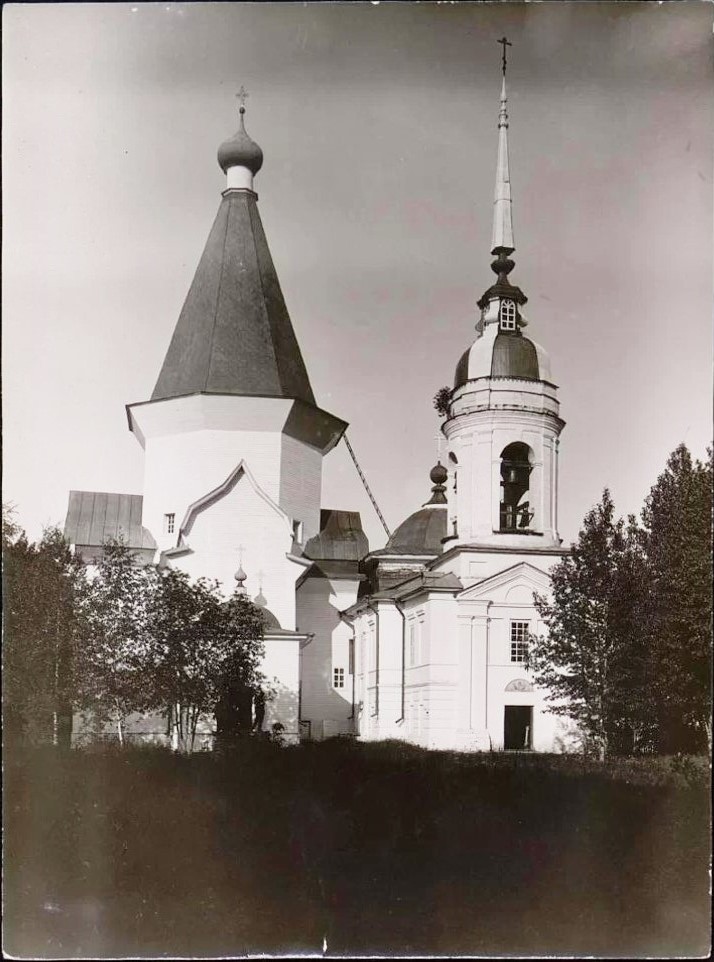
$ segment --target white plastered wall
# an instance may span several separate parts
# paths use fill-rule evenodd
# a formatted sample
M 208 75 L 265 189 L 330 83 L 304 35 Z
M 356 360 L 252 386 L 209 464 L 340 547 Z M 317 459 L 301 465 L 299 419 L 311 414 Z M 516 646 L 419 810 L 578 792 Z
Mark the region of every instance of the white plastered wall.
M 303 522 L 303 543 L 319 533 L 322 474 L 322 455 L 320 451 L 287 435 L 282 435 L 280 453 L 280 478 L 278 496 L 278 503 L 290 518 Z
M 354 676 L 350 669 L 350 645 L 353 629 L 340 618 L 338 613 L 356 602 L 358 579 L 337 579 L 323 575 L 307 577 L 298 588 L 296 598 L 297 620 L 298 629 L 313 634 L 312 640 L 302 651 L 301 682 L 301 719 L 310 722 L 311 737 L 316 739 L 344 733 L 351 733 L 354 729 L 353 708 Z M 334 688 L 333 668 L 344 668 L 344 688 Z
M 284 726 L 283 738 L 292 743 L 299 741 L 300 640 L 296 638 L 265 638 L 265 655 L 260 668 L 275 691 L 275 697 L 267 703 L 264 729 L 269 731 L 274 723 L 278 722 Z
M 228 493 L 198 512 L 185 539 L 190 552 L 170 558 L 172 563 L 186 571 L 194 578 L 202 576 L 220 581 L 227 595 L 235 589 L 234 575 L 240 563 L 247 576 L 245 586 L 249 596 L 255 597 L 261 588 L 268 607 L 278 619 L 283 629 L 295 630 L 295 582 L 305 569 L 287 558 L 292 542 L 290 521 L 255 488 L 246 474 L 242 474 Z

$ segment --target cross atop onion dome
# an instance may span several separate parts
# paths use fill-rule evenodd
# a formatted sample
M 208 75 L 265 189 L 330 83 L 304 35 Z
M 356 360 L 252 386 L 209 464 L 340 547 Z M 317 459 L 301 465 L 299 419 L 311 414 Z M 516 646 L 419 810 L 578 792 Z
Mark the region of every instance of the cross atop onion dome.
M 248 94 L 242 85 L 237 95 L 240 102 L 239 110 L 240 124 L 239 129 L 233 137 L 223 142 L 218 149 L 218 162 L 225 174 L 232 167 L 241 166 L 247 168 L 254 176 L 261 169 L 263 162 L 263 153 L 260 147 L 250 138 L 245 129 L 244 116 L 246 111 L 245 104 Z

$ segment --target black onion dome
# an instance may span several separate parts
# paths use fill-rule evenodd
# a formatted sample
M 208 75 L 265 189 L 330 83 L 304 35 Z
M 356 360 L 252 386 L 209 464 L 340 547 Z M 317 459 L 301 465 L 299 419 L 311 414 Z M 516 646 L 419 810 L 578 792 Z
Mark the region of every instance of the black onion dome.
M 430 479 L 434 485 L 443 485 L 448 477 L 448 471 L 439 461 L 432 469 L 430 473 Z
M 470 349 L 467 349 L 460 358 L 456 368 L 454 382 L 454 390 L 468 381 L 469 360 L 470 356 Z
M 263 162 L 263 153 L 260 147 L 250 138 L 245 129 L 242 110 L 241 112 L 239 129 L 233 137 L 223 142 L 219 147 L 217 156 L 219 164 L 225 173 L 230 167 L 241 166 L 248 168 L 254 175 L 261 169 Z
M 447 531 L 447 514 L 446 505 L 435 504 L 428 507 L 424 507 L 410 515 L 394 532 L 387 543 L 384 553 L 425 555 L 423 554 L 439 554 L 443 551 L 442 539 L 446 537 Z
M 537 352 L 534 343 L 524 336 L 516 336 L 505 334 L 498 334 L 495 340 L 492 358 L 491 377 L 511 377 L 534 380 L 539 380 L 539 368 Z
M 498 333 L 492 342 L 484 338 L 477 339 L 470 349 L 465 352 L 458 362 L 455 373 L 454 390 L 462 386 L 472 377 L 501 377 L 534 380 L 548 379 L 548 371 L 541 371 L 538 348 L 530 339 L 520 334 L 504 334 Z M 546 359 L 547 369 L 547 357 L 541 349 L 541 353 Z

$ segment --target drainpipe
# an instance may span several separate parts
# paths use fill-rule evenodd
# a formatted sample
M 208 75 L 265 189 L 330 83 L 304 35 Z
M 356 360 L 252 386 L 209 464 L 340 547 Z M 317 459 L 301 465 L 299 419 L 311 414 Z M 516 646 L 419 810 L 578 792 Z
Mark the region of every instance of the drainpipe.
M 396 720 L 395 724 L 402 724 L 405 720 L 405 655 L 406 633 L 406 617 L 401 603 L 395 600 L 394 603 L 402 618 L 402 635 L 401 668 L 401 716 Z
M 486 686 L 485 693 L 485 715 L 486 727 L 487 733 L 489 727 L 488 723 L 489 683 L 490 649 L 490 609 L 493 601 L 488 601 L 486 608 L 486 675 L 485 682 Z
M 367 600 L 365 607 L 370 610 L 375 614 L 375 710 L 371 713 L 371 717 L 377 717 L 379 714 L 379 684 L 380 680 L 379 673 L 380 662 L 379 631 L 379 615 L 378 610 L 371 602 L 371 595 Z

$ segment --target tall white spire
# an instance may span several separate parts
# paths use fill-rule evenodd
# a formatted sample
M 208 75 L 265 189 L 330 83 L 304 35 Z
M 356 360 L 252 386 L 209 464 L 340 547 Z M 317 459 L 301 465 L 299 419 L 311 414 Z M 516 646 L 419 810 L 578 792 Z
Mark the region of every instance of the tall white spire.
M 505 253 L 511 253 L 515 248 L 513 237 L 511 193 L 508 148 L 508 120 L 505 69 L 505 46 L 504 48 L 503 78 L 500 105 L 498 128 L 498 153 L 496 183 L 494 198 L 494 211 L 491 253 L 496 253 L 501 250 Z

